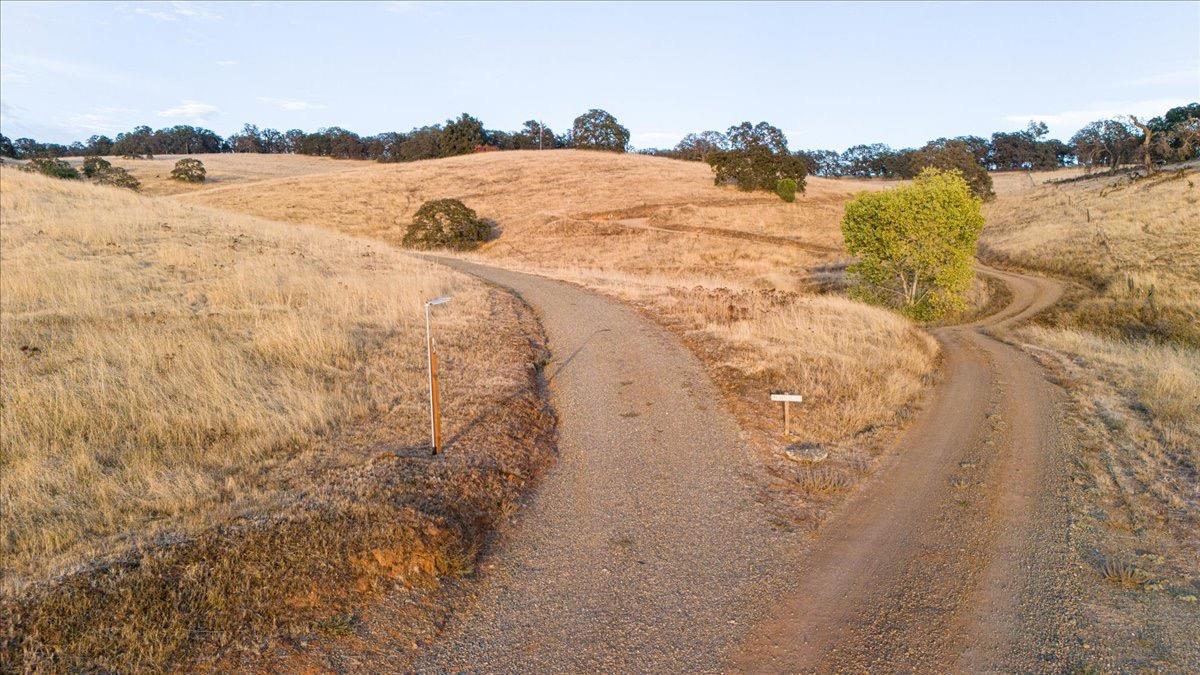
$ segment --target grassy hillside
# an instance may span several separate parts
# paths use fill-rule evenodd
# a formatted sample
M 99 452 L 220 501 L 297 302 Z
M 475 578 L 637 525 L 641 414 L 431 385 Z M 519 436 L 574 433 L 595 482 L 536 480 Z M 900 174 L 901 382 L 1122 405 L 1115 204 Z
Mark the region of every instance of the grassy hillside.
M 1200 231 L 1200 173 L 1195 168 L 1165 172 L 1136 181 L 1127 176 L 1099 176 L 1085 180 L 1042 184 L 1034 189 L 999 191 L 998 199 L 987 207 L 988 227 L 982 238 L 985 255 L 992 259 L 1079 280 L 1094 291 L 1069 304 L 1060 319 L 1114 337 L 1144 338 L 1200 346 L 1200 328 L 1195 320 L 1200 309 Z
M 323 230 L 276 223 L 138 196 L 127 191 L 47 178 L 5 168 L 0 171 L 0 425 L 0 532 L 0 670 L 78 663 L 122 670 L 182 663 L 198 640 L 238 641 L 247 627 L 266 630 L 319 617 L 328 594 L 346 602 L 349 589 L 384 578 L 451 569 L 474 548 L 487 524 L 545 459 L 544 428 L 532 375 L 538 328 L 526 309 L 505 293 L 385 247 Z M 453 438 L 476 417 L 512 431 L 496 439 L 469 433 L 455 442 L 454 459 L 429 464 L 422 300 L 450 293 L 455 300 L 438 311 L 437 340 L 445 366 L 446 438 Z M 373 550 L 391 552 L 376 565 L 359 562 Z
M 1102 578 L 1104 561 L 1119 561 L 1133 571 L 1134 583 L 1089 585 L 1094 620 L 1107 631 L 1094 642 L 1101 661 L 1139 668 L 1174 670 L 1181 664 L 1156 659 L 1171 653 L 1185 653 L 1197 641 L 1195 599 L 1200 593 L 1200 329 L 1200 175 L 1195 168 L 1143 178 L 1102 175 L 1063 183 L 1012 183 L 987 210 L 988 223 L 982 237 L 984 256 L 996 262 L 1041 271 L 1075 280 L 1077 285 L 1060 306 L 1017 334 L 1028 349 L 1058 375 L 1075 402 L 1080 442 L 1076 463 L 1076 530 L 1074 534 L 1082 558 Z M 1116 637 L 1133 633 L 1141 636 L 1136 642 Z
M 375 166 L 374 162 L 343 160 L 337 160 L 325 157 L 293 155 L 236 154 L 222 153 L 221 154 L 159 155 L 151 159 L 128 159 L 114 156 L 105 158 L 115 166 L 125 168 L 141 182 L 141 192 L 153 196 L 183 194 L 238 185 L 247 183 L 321 173 L 337 173 Z M 206 182 L 193 184 L 172 179 L 170 173 L 177 161 L 185 156 L 200 160 L 206 168 Z M 82 157 L 72 157 L 67 160 L 78 167 L 82 164 Z
M 924 388 L 924 379 L 933 371 L 937 345 L 914 326 L 893 314 L 825 292 L 835 286 L 846 257 L 841 248 L 840 219 L 845 201 L 857 190 L 883 188 L 885 182 L 810 179 L 808 191 L 790 205 L 771 193 L 748 193 L 714 185 L 708 165 L 645 156 L 581 151 L 531 151 L 482 154 L 396 165 L 382 165 L 336 174 L 299 176 L 188 194 L 184 201 L 292 222 L 310 223 L 398 244 L 413 212 L 427 199 L 457 197 L 495 224 L 498 237 L 474 254 L 490 262 L 578 282 L 628 300 L 680 334 L 705 363 L 769 462 L 784 443 L 808 443 L 827 447 L 837 490 L 808 493 L 794 488 L 795 465 L 783 460 L 778 488 L 800 508 L 792 515 L 814 526 L 834 500 L 873 466 L 873 455 Z M 802 426 L 792 438 L 784 439 L 777 408 L 768 395 L 781 388 L 806 394 Z

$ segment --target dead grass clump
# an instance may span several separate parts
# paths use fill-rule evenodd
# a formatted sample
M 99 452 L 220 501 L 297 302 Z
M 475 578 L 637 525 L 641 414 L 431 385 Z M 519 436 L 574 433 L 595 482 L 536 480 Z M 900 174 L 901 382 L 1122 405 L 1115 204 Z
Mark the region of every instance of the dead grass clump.
M 1021 334 L 1029 340 L 1069 355 L 1081 363 L 1085 363 L 1094 375 L 1099 375 L 1116 390 L 1125 403 L 1122 407 L 1145 411 L 1165 435 L 1185 435 L 1200 440 L 1200 352 L 1189 347 L 1124 340 L 1119 341 L 1083 331 L 1035 326 L 1023 330 Z M 1193 466 L 1200 466 L 1200 443 L 1197 443 L 1189 460 Z
M 763 383 L 763 391 L 790 391 L 804 393 L 803 430 L 806 439 L 818 442 L 832 441 L 894 420 L 899 407 L 916 398 L 935 363 L 937 348 L 933 339 L 893 313 L 839 297 L 827 296 L 818 297 L 804 296 L 780 307 L 728 323 L 709 323 L 699 328 L 731 347 L 724 355 L 725 364 Z
M 819 468 L 803 470 L 797 479 L 797 483 L 804 492 L 811 495 L 821 495 L 839 492 L 848 488 L 851 484 L 849 478 L 841 472 L 833 469 Z
M 1150 576 L 1141 570 L 1134 564 L 1126 560 L 1110 558 L 1105 561 L 1101 571 L 1102 576 L 1108 581 L 1126 587 L 1141 587 L 1150 582 Z

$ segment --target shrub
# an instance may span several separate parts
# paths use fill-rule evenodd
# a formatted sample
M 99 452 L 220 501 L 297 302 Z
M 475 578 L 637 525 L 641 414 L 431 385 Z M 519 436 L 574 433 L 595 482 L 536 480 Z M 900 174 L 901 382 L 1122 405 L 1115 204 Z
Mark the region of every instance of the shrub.
M 797 189 L 797 182 L 791 178 L 785 178 L 779 180 L 776 185 L 775 192 L 782 200 L 789 203 L 794 202 Z
M 140 181 L 125 169 L 120 167 L 113 167 L 111 165 L 95 174 L 97 184 L 99 184 L 131 189 L 137 191 L 140 187 Z
M 80 179 L 80 173 L 66 161 L 56 158 L 40 157 L 31 159 L 25 166 L 25 170 L 53 177 L 65 179 Z
M 909 316 L 923 320 L 934 319 L 946 312 L 963 308 L 965 295 L 973 278 L 972 260 L 984 221 L 980 208 L 981 203 L 959 171 L 925 169 L 910 185 L 879 192 L 862 192 L 846 205 L 842 229 L 848 251 L 859 258 L 848 270 L 859 280 L 855 293 L 865 299 L 898 306 Z
M 111 168 L 111 163 L 99 156 L 89 156 L 84 159 L 82 166 L 83 175 L 89 178 L 95 177 L 98 174 Z
M 194 158 L 184 158 L 177 161 L 174 168 L 170 174 L 173 179 L 191 183 L 200 183 L 206 181 L 206 171 L 201 161 Z
M 423 249 L 440 248 L 448 248 L 461 250 L 473 248 L 487 239 L 490 234 L 490 225 L 477 217 L 476 212 L 455 199 L 441 199 L 427 202 L 418 209 L 403 239 L 403 245 L 410 247 Z

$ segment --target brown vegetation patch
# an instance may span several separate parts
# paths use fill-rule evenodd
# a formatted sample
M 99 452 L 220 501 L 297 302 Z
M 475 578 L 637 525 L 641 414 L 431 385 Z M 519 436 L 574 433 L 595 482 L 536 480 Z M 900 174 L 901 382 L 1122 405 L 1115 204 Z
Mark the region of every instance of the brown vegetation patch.
M 1077 555 L 1112 584 L 1091 584 L 1083 601 L 1093 625 L 1092 657 L 1117 669 L 1145 668 L 1171 671 L 1200 659 L 1195 606 L 1180 598 L 1194 598 L 1200 589 L 1200 337 L 1200 195 L 1195 167 L 1144 178 L 1130 172 L 1092 175 L 1046 185 L 1040 180 L 997 182 L 998 200 L 984 209 L 989 219 L 982 237 L 985 258 L 1076 279 L 1063 301 L 1016 334 L 1026 348 L 1051 370 L 1073 399 L 1077 439 L 1072 498 L 1075 515 L 1073 534 Z M 1116 637 L 1133 633 L 1143 637 L 1135 642 Z
M 398 583 L 417 583 L 469 567 L 483 537 L 550 457 L 553 417 L 544 409 L 537 372 L 544 358 L 540 328 L 529 310 L 510 295 L 436 265 L 332 233 L 153 200 L 124 191 L 38 177 L 3 169 L 0 298 L 3 422 L 0 510 L 4 512 L 0 588 L 0 670 L 154 670 L 189 667 L 199 658 L 256 647 L 264 637 L 333 625 L 367 593 Z M 435 318 L 436 344 L 442 358 L 446 455 L 428 458 L 422 299 L 453 294 Z
M 937 345 L 905 319 L 842 297 L 822 295 L 839 289 L 846 260 L 839 226 L 844 204 L 855 191 L 888 187 L 889 181 L 811 178 L 795 203 L 785 203 L 772 193 L 750 194 L 714 185 L 708 165 L 652 157 L 571 151 L 490 153 L 486 154 L 378 167 L 334 177 L 301 177 L 196 194 L 186 199 L 221 207 L 396 241 L 414 210 L 427 198 L 456 198 L 497 224 L 498 236 L 475 254 L 481 261 L 573 281 L 630 302 L 679 334 L 704 363 L 767 463 L 781 462 L 779 448 L 798 439 L 830 446 L 830 466 L 857 477 L 869 470 L 884 441 L 905 418 L 907 407 L 915 404 L 935 366 Z M 809 397 L 797 415 L 797 438 L 782 439 L 778 408 L 767 399 L 771 391 L 791 389 Z M 835 496 L 805 497 L 789 478 L 770 482 L 809 522 L 818 522 Z

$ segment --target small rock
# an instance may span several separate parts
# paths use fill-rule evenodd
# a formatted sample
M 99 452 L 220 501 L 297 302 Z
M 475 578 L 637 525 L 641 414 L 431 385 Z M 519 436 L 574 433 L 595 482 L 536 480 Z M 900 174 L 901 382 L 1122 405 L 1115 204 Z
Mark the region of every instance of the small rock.
M 797 444 L 784 449 L 783 452 L 784 456 L 790 460 L 801 463 L 810 464 L 815 464 L 823 461 L 828 458 L 829 452 L 818 445 L 812 444 Z

